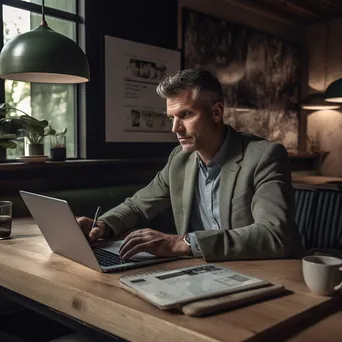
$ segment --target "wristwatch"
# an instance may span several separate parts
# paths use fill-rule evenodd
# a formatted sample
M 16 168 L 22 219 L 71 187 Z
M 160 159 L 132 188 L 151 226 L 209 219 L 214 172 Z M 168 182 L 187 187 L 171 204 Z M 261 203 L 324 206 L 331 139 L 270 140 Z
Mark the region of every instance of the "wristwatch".
M 193 256 L 191 245 L 190 239 L 190 235 L 187 233 L 186 233 L 183 238 L 183 240 L 188 246 L 188 256 Z

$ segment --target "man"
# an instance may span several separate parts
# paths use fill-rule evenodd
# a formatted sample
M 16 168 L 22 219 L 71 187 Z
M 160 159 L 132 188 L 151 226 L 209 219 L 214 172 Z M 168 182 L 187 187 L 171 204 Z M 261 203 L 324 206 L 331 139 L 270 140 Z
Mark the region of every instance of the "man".
M 157 86 L 157 93 L 166 100 L 167 115 L 172 122 L 172 132 L 176 134 L 180 144 L 170 155 L 166 165 L 149 184 L 123 203 L 103 214 L 97 222 L 95 228 L 91 229 L 93 221 L 86 217 L 79 218 L 78 222 L 91 241 L 113 235 L 119 236 L 132 229 L 142 220 L 149 221 L 160 212 L 171 205 L 178 235 L 169 235 L 148 228 L 134 231 L 127 235 L 120 249 L 120 254 L 123 259 L 127 259 L 142 251 L 164 257 L 190 255 L 203 258 L 207 261 L 219 260 L 277 258 L 302 255 L 302 248 L 294 217 L 294 200 L 288 156 L 284 147 L 250 134 L 240 133 L 223 123 L 224 101 L 221 86 L 217 78 L 207 71 L 199 69 L 186 69 L 168 77 Z

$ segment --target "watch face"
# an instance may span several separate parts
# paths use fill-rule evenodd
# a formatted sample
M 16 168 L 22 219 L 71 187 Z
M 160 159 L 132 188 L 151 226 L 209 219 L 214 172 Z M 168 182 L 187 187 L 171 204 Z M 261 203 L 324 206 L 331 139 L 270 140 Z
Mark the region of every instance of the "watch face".
M 185 242 L 189 245 L 191 244 L 190 239 L 189 233 L 188 235 L 187 233 L 184 237 Z

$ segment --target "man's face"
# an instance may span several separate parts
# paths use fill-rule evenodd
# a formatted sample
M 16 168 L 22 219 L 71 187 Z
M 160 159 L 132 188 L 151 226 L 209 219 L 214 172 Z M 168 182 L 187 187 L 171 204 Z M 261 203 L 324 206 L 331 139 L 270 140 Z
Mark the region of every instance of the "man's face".
M 173 121 L 172 132 L 176 134 L 179 141 L 184 151 L 189 152 L 200 150 L 208 144 L 210 145 L 210 141 L 215 131 L 214 127 L 216 122 L 222 119 L 217 117 L 217 113 L 210 108 L 203 99 L 204 95 L 201 95 L 199 99 L 195 101 L 195 92 L 192 90 L 184 90 L 181 94 L 166 101 L 167 111 L 168 117 Z

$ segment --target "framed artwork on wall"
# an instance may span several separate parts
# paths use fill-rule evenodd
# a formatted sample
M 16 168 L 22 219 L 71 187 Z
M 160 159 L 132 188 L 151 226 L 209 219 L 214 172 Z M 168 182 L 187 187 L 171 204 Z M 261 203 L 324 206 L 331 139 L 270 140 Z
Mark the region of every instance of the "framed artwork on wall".
M 176 143 L 177 139 L 172 130 L 172 124 L 166 115 L 165 100 L 159 97 L 156 91 L 157 86 L 166 75 L 174 73 L 180 69 L 181 58 L 179 50 L 168 49 L 105 35 L 105 120 L 105 142 L 166 143 Z
M 298 152 L 298 146 L 300 83 L 301 49 L 298 45 L 238 24 L 219 19 L 187 8 L 183 8 L 183 15 L 182 64 L 183 68 L 204 67 L 218 76 L 223 88 L 225 99 L 225 122 L 238 130 L 252 133 L 272 141 L 282 143 L 291 152 Z

